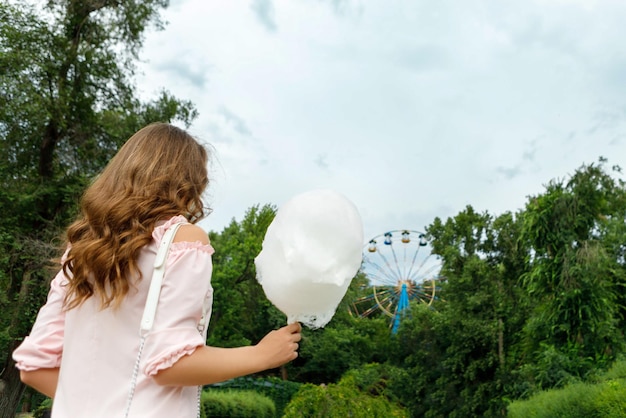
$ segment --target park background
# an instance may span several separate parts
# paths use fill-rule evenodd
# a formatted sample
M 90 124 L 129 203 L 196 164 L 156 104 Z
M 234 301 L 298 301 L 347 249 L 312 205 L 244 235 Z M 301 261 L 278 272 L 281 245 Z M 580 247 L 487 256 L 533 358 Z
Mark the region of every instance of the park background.
M 0 414 L 12 417 L 17 409 L 35 409 L 42 399 L 21 385 L 9 354 L 26 334 L 45 297 L 51 273 L 48 260 L 58 255 L 63 229 L 74 215 L 80 192 L 129 135 L 151 121 L 171 121 L 214 144 L 217 170 L 210 200 L 215 210 L 205 224 L 217 249 L 213 282 L 217 293 L 208 343 L 225 346 L 256 342 L 268 330 L 284 323 L 284 317 L 266 301 L 256 281 L 252 262 L 277 207 L 292 194 L 313 187 L 334 185 L 356 202 L 364 218 L 367 237 L 396 228 L 422 229 L 442 263 L 438 297 L 430 306 L 415 303 L 394 335 L 384 314 L 360 318 L 350 314 L 351 302 L 371 291 L 365 278 L 358 275 L 332 322 L 324 330 L 306 331 L 299 360 L 284 369 L 234 385 L 270 395 L 275 413 L 346 417 L 347 409 L 362 416 L 529 416 L 526 407 L 554 417 L 556 407 L 592 416 L 624 416 L 624 368 L 624 235 L 625 193 L 620 166 L 624 145 L 624 59 L 618 44 L 624 7 L 620 2 L 532 2 L 525 6 L 496 7 L 494 2 L 443 3 L 432 11 L 424 3 L 396 2 L 386 7 L 356 2 L 228 2 L 229 6 L 179 1 L 127 1 L 4 1 L 0 6 L 0 132 L 2 143 L 0 206 L 5 219 L 0 227 L 0 352 L 2 356 Z M 190 41 L 176 38 L 162 19 L 193 29 L 193 15 L 176 18 L 193 4 L 207 36 L 195 35 L 222 47 L 203 51 L 204 68 Z M 216 68 L 215 77 L 197 85 L 183 83 L 170 69 L 172 61 L 202 78 Z M 248 33 L 256 43 L 220 33 L 210 35 L 212 29 L 235 28 L 237 34 Z M 299 57 L 312 44 L 326 54 Z M 350 35 L 362 48 L 349 50 Z M 378 28 L 375 11 L 386 15 Z M 210 15 L 224 24 L 207 24 Z M 230 26 L 228 16 L 242 20 Z M 229 56 L 238 71 L 227 66 Z

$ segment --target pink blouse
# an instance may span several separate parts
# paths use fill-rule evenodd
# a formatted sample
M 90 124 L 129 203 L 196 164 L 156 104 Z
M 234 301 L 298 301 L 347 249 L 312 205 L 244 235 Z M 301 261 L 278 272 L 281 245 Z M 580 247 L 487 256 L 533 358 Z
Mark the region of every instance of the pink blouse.
M 91 297 L 80 306 L 65 312 L 62 307 L 67 279 L 61 270 L 53 280 L 46 304 L 40 310 L 31 333 L 13 353 L 18 368 L 23 371 L 60 367 L 59 381 L 53 404 L 52 418 L 101 417 L 123 416 L 130 388 L 133 369 L 140 343 L 139 326 L 152 275 L 154 259 L 161 239 L 167 229 L 176 223 L 188 223 L 183 216 L 177 216 L 154 228 L 152 242 L 141 250 L 137 263 L 144 279 L 137 280 L 119 309 L 100 309 L 98 297 Z M 196 348 L 205 344 L 205 336 L 196 329 L 204 308 L 209 316 L 213 294 L 211 282 L 213 247 L 197 242 L 173 242 L 170 247 L 154 325 L 146 340 L 129 417 L 196 417 L 197 387 L 173 387 L 157 385 L 152 378 L 158 371 L 170 367 L 183 356 L 193 353 Z

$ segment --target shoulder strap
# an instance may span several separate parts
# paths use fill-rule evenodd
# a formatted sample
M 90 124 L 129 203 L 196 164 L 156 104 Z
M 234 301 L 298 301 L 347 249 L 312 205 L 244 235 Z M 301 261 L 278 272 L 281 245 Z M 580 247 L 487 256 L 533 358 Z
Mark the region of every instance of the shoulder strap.
M 168 229 L 165 233 L 158 248 L 154 264 L 153 274 L 148 293 L 140 327 L 140 335 L 142 336 L 148 333 L 152 328 L 155 317 L 163 279 L 165 271 L 166 260 L 170 245 L 178 229 L 183 224 L 177 223 Z
M 140 326 L 140 344 L 131 379 L 131 385 L 124 414 L 124 418 L 128 418 L 136 386 L 139 370 L 139 366 L 147 334 L 153 326 L 165 270 L 166 261 L 169 248 L 178 229 L 183 223 L 176 223 L 165 232 L 160 244 L 155 258 L 153 274 Z M 202 386 L 198 386 L 197 403 L 197 418 L 201 418 L 201 394 Z M 204 332 L 206 326 L 205 322 L 209 322 L 203 306 L 202 320 Z

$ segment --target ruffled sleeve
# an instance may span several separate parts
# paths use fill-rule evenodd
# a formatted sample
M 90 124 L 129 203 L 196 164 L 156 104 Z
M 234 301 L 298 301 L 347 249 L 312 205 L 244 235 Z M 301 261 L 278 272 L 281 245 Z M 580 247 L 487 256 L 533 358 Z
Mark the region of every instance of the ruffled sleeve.
M 205 345 L 205 337 L 198 329 L 204 306 L 206 315 L 210 315 L 213 291 L 210 282 L 212 270 L 211 256 L 214 251 L 212 247 L 198 242 L 175 242 L 171 244 L 165 267 L 165 272 L 153 327 L 146 337 L 141 367 L 146 375 L 153 376 L 163 369 L 169 368 L 181 358 L 194 352 L 197 347 Z M 160 238 L 166 229 L 178 220 L 174 218 L 155 230 L 155 238 Z
M 65 285 L 67 281 L 62 269 L 51 283 L 46 303 L 40 310 L 30 334 L 12 354 L 17 368 L 23 371 L 30 371 L 43 368 L 55 368 L 60 366 L 63 349 L 65 318 L 65 313 L 63 306 L 66 290 Z

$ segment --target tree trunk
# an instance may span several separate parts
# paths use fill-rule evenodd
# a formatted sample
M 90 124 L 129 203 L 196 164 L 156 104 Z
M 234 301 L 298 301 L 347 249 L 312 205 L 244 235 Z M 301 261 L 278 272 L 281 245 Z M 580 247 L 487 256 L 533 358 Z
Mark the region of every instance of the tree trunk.
M 504 326 L 503 321 L 500 317 L 498 320 L 498 354 L 500 365 L 500 366 L 504 368 L 505 364 L 504 343 Z
M 8 351 L 4 360 L 4 367 L 0 375 L 0 418 L 14 418 L 17 407 L 25 389 L 25 385 L 21 382 L 19 372 L 12 357 L 12 353 L 21 343 L 21 338 L 13 338 L 10 343 Z M 13 305 L 12 318 L 10 329 L 14 330 L 18 328 L 21 313 L 24 312 L 23 306 L 29 295 L 32 290 L 31 283 L 30 265 L 26 265 L 21 281 L 19 293 L 16 301 Z
M 45 129 L 40 149 L 39 162 L 39 175 L 42 180 L 48 180 L 52 178 L 54 173 L 53 169 L 54 159 L 54 151 L 59 139 L 59 133 L 56 121 L 54 120 L 50 120 Z
M 14 418 L 21 397 L 22 397 L 25 387 L 21 382 L 19 372 L 10 354 L 19 345 L 19 341 L 13 341 L 9 347 L 8 361 L 5 363 L 5 367 L 0 376 L 0 418 Z
M 30 390 L 26 389 L 24 393 L 22 399 L 20 411 L 23 412 L 30 412 L 32 407 L 32 401 L 33 393 L 32 389 Z

